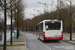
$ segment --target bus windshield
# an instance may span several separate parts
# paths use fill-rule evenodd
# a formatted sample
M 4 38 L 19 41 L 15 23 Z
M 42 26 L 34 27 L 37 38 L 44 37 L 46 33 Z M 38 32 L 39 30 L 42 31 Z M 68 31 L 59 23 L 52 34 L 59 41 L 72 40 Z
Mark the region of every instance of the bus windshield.
M 60 30 L 61 24 L 62 23 L 57 21 L 52 23 L 52 21 L 47 21 L 46 20 L 45 25 L 46 30 Z

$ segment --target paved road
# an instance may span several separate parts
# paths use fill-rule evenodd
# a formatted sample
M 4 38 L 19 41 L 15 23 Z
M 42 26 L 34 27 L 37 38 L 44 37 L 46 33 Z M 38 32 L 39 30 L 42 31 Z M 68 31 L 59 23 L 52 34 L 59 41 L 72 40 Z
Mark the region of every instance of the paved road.
M 6 40 L 7 42 L 10 38 L 10 33 L 12 32 L 8 31 L 6 35 Z M 2 33 L 2 40 L 0 40 L 0 45 L 4 43 L 4 33 Z M 12 33 L 12 36 L 14 36 L 14 33 Z
M 24 32 L 20 32 L 24 34 L 26 38 L 27 46 L 28 50 L 75 50 L 75 45 L 67 43 L 62 41 L 58 42 L 47 41 L 43 42 L 37 39 L 35 34 L 31 33 Z
M 68 35 L 64 34 L 63 37 L 67 39 L 70 39 L 70 35 Z M 72 35 L 72 40 L 75 40 L 75 35 Z

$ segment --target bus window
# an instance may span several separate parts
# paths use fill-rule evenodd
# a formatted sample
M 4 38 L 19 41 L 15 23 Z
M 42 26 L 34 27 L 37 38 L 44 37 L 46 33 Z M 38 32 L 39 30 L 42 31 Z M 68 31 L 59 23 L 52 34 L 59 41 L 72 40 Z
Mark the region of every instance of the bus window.
M 61 22 L 55 22 L 53 23 L 49 21 L 47 21 L 46 20 L 45 25 L 46 30 L 60 30 L 61 24 Z

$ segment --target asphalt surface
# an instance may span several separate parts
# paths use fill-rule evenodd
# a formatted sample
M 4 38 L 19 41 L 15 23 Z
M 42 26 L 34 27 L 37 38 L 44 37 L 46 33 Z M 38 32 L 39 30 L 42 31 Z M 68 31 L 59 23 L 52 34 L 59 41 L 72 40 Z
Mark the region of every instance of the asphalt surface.
M 64 34 L 63 37 L 67 39 L 70 39 L 70 35 L 68 35 Z M 75 40 L 75 35 L 72 35 L 72 40 Z
M 52 41 L 44 41 L 44 42 L 40 40 L 37 39 L 36 34 L 25 32 L 20 32 L 24 34 L 26 39 L 27 45 L 27 50 L 75 50 L 75 45 L 65 42 L 61 41 L 60 42 Z

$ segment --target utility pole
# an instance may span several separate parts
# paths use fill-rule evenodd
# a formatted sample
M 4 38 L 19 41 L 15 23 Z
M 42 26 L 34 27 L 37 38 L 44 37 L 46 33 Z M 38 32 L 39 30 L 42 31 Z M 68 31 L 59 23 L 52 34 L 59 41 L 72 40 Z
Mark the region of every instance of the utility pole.
M 4 21 L 5 21 L 4 24 L 5 24 L 4 27 L 4 43 L 3 50 L 6 50 L 6 20 L 7 22 L 6 17 L 7 19 L 6 12 L 6 0 L 4 0 L 4 18 L 5 16 Z
M 10 0 L 10 4 L 11 10 L 11 39 L 10 43 L 12 46 L 12 0 Z
M 72 14 L 71 10 L 72 6 L 72 2 L 70 0 L 70 40 L 72 40 Z

